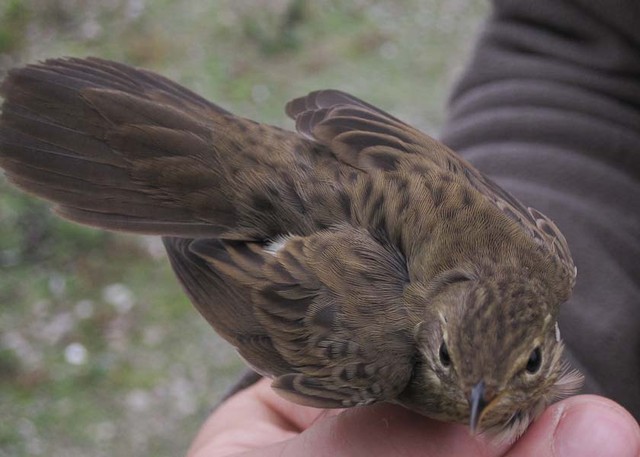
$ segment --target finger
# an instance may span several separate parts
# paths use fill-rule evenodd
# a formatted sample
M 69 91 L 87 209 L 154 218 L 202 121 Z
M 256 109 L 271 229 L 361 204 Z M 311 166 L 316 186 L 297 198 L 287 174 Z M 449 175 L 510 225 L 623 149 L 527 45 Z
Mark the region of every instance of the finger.
M 527 457 L 531 456 L 550 457 L 610 457 L 640 457 L 640 428 L 634 418 L 624 409 L 612 401 L 601 397 L 585 395 L 570 398 L 549 407 L 507 454 L 506 457 Z
M 297 432 L 301 432 L 307 429 L 318 420 L 325 417 L 335 416 L 341 413 L 345 409 L 320 409 L 298 405 L 279 396 L 271 387 L 271 381 L 266 379 L 257 384 L 254 392 L 258 399 L 275 413 L 290 423 Z
M 366 456 L 371 457 L 396 455 L 430 457 L 485 456 L 499 456 L 505 451 L 506 445 L 498 446 L 470 434 L 468 427 L 461 425 L 446 424 L 418 415 L 398 406 L 383 404 L 367 407 L 350 409 L 337 416 L 320 418 L 313 426 L 294 438 L 273 445 L 265 449 L 258 449 L 242 456 L 277 456 L 281 457 L 294 456 L 320 456 L 333 455 Z
M 295 405 L 275 395 L 270 387 L 270 380 L 263 379 L 233 396 L 218 407 L 202 426 L 188 453 L 188 457 L 213 457 L 233 454 L 269 445 L 295 436 L 325 412 L 321 409 L 311 408 Z

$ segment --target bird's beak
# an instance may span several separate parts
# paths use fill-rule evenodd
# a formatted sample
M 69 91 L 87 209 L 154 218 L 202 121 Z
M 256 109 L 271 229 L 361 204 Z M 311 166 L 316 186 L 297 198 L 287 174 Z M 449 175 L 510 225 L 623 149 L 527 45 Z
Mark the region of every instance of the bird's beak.
M 476 432 L 480 417 L 482 412 L 488 403 L 485 398 L 485 385 L 484 381 L 479 381 L 472 389 L 471 394 L 469 399 L 471 408 L 470 419 L 470 428 L 472 433 Z

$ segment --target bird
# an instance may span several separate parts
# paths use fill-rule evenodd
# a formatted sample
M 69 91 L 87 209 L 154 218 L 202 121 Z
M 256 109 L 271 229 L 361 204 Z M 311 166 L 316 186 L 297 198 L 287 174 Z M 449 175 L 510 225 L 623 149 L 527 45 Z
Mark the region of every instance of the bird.
M 394 403 L 437 420 L 469 424 L 471 431 L 515 440 L 548 405 L 579 390 L 582 376 L 567 365 L 557 322 L 560 307 L 570 297 L 577 273 L 566 240 L 554 222 L 536 209 L 527 207 L 445 145 L 373 105 L 340 90 L 319 90 L 288 102 L 285 113 L 295 121 L 295 132 L 236 116 L 182 86 L 154 72 L 95 57 L 50 59 L 11 70 L 0 86 L 4 99 L 0 121 L 0 165 L 9 181 L 22 190 L 53 203 L 55 214 L 72 221 L 102 229 L 161 236 L 174 272 L 197 310 L 258 374 L 272 379 L 272 388 L 283 397 L 298 404 L 321 408 L 349 408 L 380 402 Z

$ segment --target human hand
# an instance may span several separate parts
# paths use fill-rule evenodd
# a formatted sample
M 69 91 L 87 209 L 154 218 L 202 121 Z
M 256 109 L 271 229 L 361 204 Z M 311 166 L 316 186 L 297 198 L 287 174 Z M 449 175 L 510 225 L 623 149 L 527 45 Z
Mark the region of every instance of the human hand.
M 345 410 L 324 410 L 300 406 L 280 398 L 270 387 L 270 381 L 265 379 L 230 398 L 211 415 L 192 444 L 187 457 L 258 456 L 359 456 L 391 456 L 454 457 L 458 456 L 507 457 L 587 457 L 591 456 L 640 457 L 640 428 L 632 416 L 620 406 L 605 398 L 585 395 L 572 397 L 550 406 L 514 445 L 498 444 L 470 434 L 467 426 L 442 423 L 416 414 L 398 406 L 383 404 Z

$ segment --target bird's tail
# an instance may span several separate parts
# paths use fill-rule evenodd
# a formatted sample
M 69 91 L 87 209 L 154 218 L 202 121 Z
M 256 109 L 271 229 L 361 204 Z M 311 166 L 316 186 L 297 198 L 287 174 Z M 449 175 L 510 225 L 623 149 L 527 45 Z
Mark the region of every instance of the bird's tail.
M 295 208 L 274 207 L 271 216 L 264 216 L 270 187 L 281 185 L 271 171 L 261 147 L 271 139 L 283 149 L 293 149 L 298 138 L 294 134 L 237 117 L 173 82 L 154 73 L 95 58 L 82 59 L 55 59 L 11 71 L 0 87 L 4 100 L 0 122 L 0 164 L 10 181 L 22 189 L 56 203 L 56 213 L 74 221 L 103 228 L 153 234 L 199 237 L 258 238 L 280 230 L 278 220 L 294 218 Z M 288 165 L 275 163 L 272 169 L 292 169 Z M 284 161 L 292 160 L 292 154 L 283 154 Z

